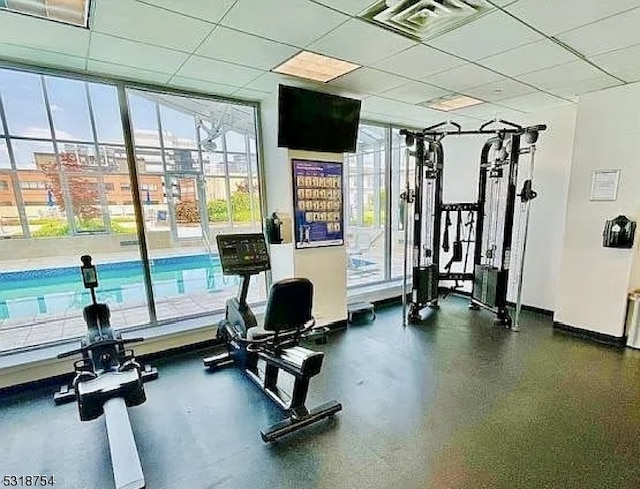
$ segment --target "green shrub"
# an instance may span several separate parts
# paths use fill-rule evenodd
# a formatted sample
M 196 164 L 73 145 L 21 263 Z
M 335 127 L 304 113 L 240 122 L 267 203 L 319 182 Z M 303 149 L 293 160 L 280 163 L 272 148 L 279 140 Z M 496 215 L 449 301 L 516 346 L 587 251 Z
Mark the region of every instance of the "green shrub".
M 52 219 L 44 220 L 44 219 L 40 221 L 46 221 L 41 224 L 39 229 L 31 234 L 35 238 L 66 236 L 69 235 L 69 226 L 67 222 L 59 219 Z
M 226 222 L 228 219 L 228 215 L 227 202 L 222 199 L 216 199 L 208 202 L 207 206 L 207 210 L 209 222 Z

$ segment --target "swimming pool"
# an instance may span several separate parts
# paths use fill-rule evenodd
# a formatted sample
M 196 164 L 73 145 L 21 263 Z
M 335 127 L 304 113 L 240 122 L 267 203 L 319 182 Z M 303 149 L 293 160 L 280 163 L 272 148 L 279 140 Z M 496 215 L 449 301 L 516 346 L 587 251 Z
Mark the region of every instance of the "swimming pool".
M 5 319 L 48 314 L 61 314 L 71 310 L 80 310 L 90 302 L 90 292 L 83 287 L 79 267 L 42 269 L 0 273 L 0 320 Z M 162 258 L 151 260 L 152 281 L 156 298 L 170 297 L 188 294 L 206 293 L 235 286 L 240 282 L 237 277 L 223 277 L 219 257 L 204 254 Z M 143 305 L 147 302 L 144 284 L 142 262 L 138 260 L 101 264 L 97 265 L 99 280 L 98 299 L 109 304 L 132 305 Z

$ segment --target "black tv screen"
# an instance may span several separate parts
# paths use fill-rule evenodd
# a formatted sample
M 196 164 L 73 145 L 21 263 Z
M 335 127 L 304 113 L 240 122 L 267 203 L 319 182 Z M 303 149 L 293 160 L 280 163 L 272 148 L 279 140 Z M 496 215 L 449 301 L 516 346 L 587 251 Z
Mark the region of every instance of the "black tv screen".
M 279 113 L 278 146 L 293 149 L 334 153 L 349 152 L 355 152 L 360 114 L 361 101 L 294 87 L 279 85 Z

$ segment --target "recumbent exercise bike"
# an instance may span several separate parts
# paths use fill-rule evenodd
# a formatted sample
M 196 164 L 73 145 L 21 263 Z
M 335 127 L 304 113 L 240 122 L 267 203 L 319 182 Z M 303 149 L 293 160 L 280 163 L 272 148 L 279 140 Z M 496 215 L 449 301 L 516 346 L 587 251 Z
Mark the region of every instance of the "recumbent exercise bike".
M 126 344 L 140 342 L 143 338 L 123 339 L 120 334 L 114 332 L 110 324 L 110 311 L 108 306 L 97 302 L 95 290 L 98 286 L 97 272 L 90 255 L 81 256 L 82 265 L 81 269 L 84 287 L 90 289 L 92 303 L 84 308 L 83 313 L 88 331 L 82 340 L 80 348 L 60 354 L 57 358 L 66 358 L 80 353 L 83 357 L 74 363 L 75 376 L 70 386 L 63 386 L 54 396 L 55 404 L 60 404 L 76 400 L 81 421 L 88 421 L 96 419 L 104 413 L 108 437 L 115 485 L 117 489 L 144 489 L 145 482 L 136 445 L 126 407 L 141 405 L 147 400 L 142 382 L 158 378 L 157 370 L 147 365 L 143 367 L 136 361 L 133 351 L 125 348 Z
M 313 285 L 308 279 L 300 278 L 285 279 L 273 284 L 268 299 L 263 326 L 259 327 L 255 317 L 246 301 L 251 276 L 270 269 L 270 262 L 264 235 L 258 234 L 217 235 L 217 244 L 224 275 L 239 275 L 241 279 L 238 296 L 227 300 L 225 318 L 218 326 L 217 339 L 226 345 L 227 352 L 204 359 L 204 365 L 210 369 L 234 364 L 256 383 L 275 404 L 287 414 L 287 418 L 260 433 L 264 442 L 270 442 L 326 418 L 330 418 L 342 409 L 341 403 L 332 400 L 310 411 L 305 405 L 310 379 L 321 371 L 324 354 L 299 346 L 302 339 L 314 339 L 319 343 L 325 343 L 328 328 L 318 328 L 312 315 Z M 280 370 L 294 377 L 293 387 L 289 393 L 277 384 Z

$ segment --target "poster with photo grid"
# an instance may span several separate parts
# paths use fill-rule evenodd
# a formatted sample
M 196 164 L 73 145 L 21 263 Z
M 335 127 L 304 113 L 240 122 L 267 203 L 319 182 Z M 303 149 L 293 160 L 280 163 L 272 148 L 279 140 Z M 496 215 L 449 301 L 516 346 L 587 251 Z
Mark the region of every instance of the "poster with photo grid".
M 295 159 L 291 161 L 293 166 L 293 180 L 295 228 L 295 243 L 297 249 L 344 245 L 343 200 L 342 190 L 343 168 L 342 163 Z

